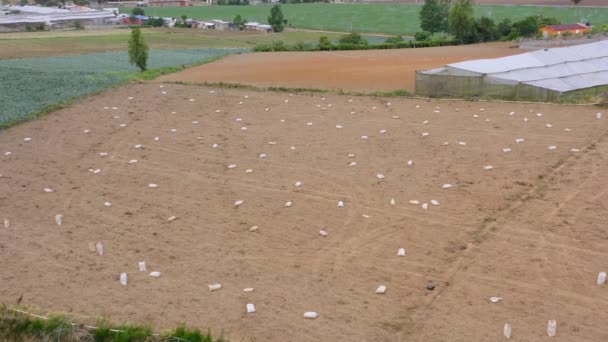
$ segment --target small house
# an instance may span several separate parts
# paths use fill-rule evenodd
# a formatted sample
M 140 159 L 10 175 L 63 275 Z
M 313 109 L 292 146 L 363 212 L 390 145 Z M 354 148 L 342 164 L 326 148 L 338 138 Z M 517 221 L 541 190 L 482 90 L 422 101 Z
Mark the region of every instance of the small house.
M 540 32 L 542 32 L 543 37 L 547 37 L 555 35 L 560 36 L 566 32 L 570 32 L 572 34 L 583 34 L 590 30 L 590 26 L 583 24 L 578 23 L 576 24 L 570 24 L 550 25 L 544 26 L 540 28 Z
M 233 23 L 227 21 L 215 19 L 211 22 L 215 24 L 215 29 L 220 30 L 226 30 L 230 29 L 234 26 Z
M 246 22 L 244 25 L 244 29 L 247 30 L 253 31 L 270 32 L 272 31 L 272 26 L 265 24 L 261 24 L 257 22 Z
M 166 7 L 175 6 L 173 7 L 182 6 L 180 7 L 186 6 L 186 0 L 147 0 L 145 4 L 149 7 Z

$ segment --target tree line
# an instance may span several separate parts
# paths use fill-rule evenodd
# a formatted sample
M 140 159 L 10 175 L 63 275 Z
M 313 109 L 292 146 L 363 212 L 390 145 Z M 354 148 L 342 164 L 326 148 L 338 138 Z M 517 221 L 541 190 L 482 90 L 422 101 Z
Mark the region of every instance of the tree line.
M 537 35 L 540 26 L 560 24 L 556 18 L 540 16 L 530 16 L 519 21 L 513 22 L 508 18 L 496 23 L 493 19 L 483 16 L 479 18 L 474 18 L 473 0 L 426 0 L 419 13 L 422 31 L 416 33 L 416 40 L 426 40 L 439 33 L 447 33 L 460 43 L 465 44 L 502 40 L 512 40 L 522 37 L 533 37 Z

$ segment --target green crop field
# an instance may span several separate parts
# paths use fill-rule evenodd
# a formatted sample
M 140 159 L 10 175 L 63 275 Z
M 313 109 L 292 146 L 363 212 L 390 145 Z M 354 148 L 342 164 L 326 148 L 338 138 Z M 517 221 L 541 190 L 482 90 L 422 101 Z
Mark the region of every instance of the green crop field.
M 130 79 L 138 73 L 137 69 L 128 63 L 128 57 L 126 52 L 109 52 L 74 56 L 39 58 L 0 61 L 0 79 L 9 81 L 0 83 L 0 127 L 6 126 L 25 118 L 32 113 L 37 112 L 56 104 L 75 98 L 97 92 Z M 245 51 L 241 49 L 188 49 L 186 50 L 165 50 L 151 51 L 148 65 L 150 69 L 155 69 L 195 64 L 216 58 L 227 54 Z
M 282 5 L 283 11 L 291 26 L 298 28 L 347 32 L 352 31 L 374 33 L 399 34 L 411 34 L 420 30 L 418 14 L 420 9 L 420 5 L 406 4 L 338 4 L 316 3 L 314 4 L 300 4 Z M 608 23 L 608 8 L 596 8 L 582 7 L 578 8 L 562 7 L 520 6 L 476 5 L 476 16 L 485 15 L 498 21 L 507 18 L 518 20 L 530 15 L 540 15 L 556 17 L 562 22 L 579 22 L 582 18 L 587 19 L 594 23 Z M 205 19 L 221 19 L 231 21 L 238 14 L 251 21 L 267 22 L 271 5 L 256 5 L 254 6 L 216 6 L 194 7 L 157 7 L 145 8 L 146 15 L 168 17 L 180 17 L 184 14 L 190 18 Z M 125 7 L 124 11 L 131 11 Z

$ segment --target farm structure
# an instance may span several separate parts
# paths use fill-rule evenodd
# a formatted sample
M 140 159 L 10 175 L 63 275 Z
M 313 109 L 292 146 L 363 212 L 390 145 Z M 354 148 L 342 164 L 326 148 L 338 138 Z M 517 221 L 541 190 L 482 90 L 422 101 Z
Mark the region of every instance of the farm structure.
M 186 1 L 184 0 L 150 0 L 146 2 L 146 5 L 150 7 L 160 7 L 179 6 L 186 6 Z
M 561 35 L 567 32 L 574 34 L 583 34 L 589 31 L 590 27 L 584 24 L 576 23 L 578 24 L 571 24 L 551 25 L 540 27 L 540 31 L 545 38 L 552 35 Z
M 496 99 L 553 102 L 583 102 L 595 99 L 608 90 L 608 40 L 575 46 L 542 50 L 501 58 L 476 60 L 450 64 L 440 68 L 416 72 L 416 94 L 435 97 L 484 98 Z
M 58 29 L 72 27 L 78 22 L 83 25 L 105 25 L 116 17 L 113 13 L 106 11 L 84 11 L 82 12 L 69 13 L 37 14 L 13 15 L 0 17 L 0 32 L 6 32 L 25 31 L 30 25 L 44 25 L 49 29 Z
M 7 32 L 24 31 L 33 26 L 38 26 L 42 25 L 45 29 L 61 29 L 69 27 L 73 27 L 76 23 L 83 25 L 101 25 L 108 24 L 116 15 L 110 11 L 100 11 L 82 6 L 70 6 L 69 9 L 64 9 L 34 6 L 9 6 L 7 10 L 18 12 L 18 14 L 9 14 L 0 16 L 0 32 Z

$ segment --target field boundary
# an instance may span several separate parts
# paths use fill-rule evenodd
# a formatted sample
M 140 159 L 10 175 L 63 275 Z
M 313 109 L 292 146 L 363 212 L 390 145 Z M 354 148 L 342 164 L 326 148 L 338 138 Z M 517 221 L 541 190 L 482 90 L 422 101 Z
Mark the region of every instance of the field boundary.
M 62 314 L 54 314 L 46 316 L 33 313 L 18 306 L 16 307 L 0 304 L 0 337 L 14 338 L 16 341 L 20 338 L 35 337 L 59 342 L 68 341 L 135 341 L 166 342 L 171 341 L 182 342 L 227 342 L 223 336 L 223 330 L 218 338 L 213 338 L 210 332 L 202 333 L 199 329 L 189 330 L 183 324 L 172 330 L 164 333 L 154 332 L 151 328 L 146 326 L 125 324 L 119 325 L 113 324 L 105 320 L 98 319 L 98 325 L 90 325 L 78 323 Z
M 50 113 L 60 110 L 89 97 L 101 94 L 108 90 L 119 88 L 133 82 L 149 81 L 161 76 L 178 72 L 190 67 L 194 67 L 209 63 L 214 62 L 228 56 L 228 54 L 211 57 L 191 65 L 186 65 L 156 68 L 147 70 L 143 72 L 101 72 L 101 74 L 115 75 L 121 77 L 122 79 L 111 85 L 102 89 L 85 94 L 66 98 L 54 103 L 45 106 L 39 109 L 23 115 L 19 117 L 0 122 L 0 132 L 22 123 L 42 117 Z
M 601 102 L 585 103 L 566 103 L 531 101 L 521 101 L 475 98 L 436 97 L 425 97 L 414 94 L 405 89 L 399 89 L 384 92 L 380 91 L 368 93 L 338 89 L 307 88 L 274 86 L 266 87 L 240 83 L 220 82 L 201 82 L 179 81 L 160 81 L 157 83 L 170 84 L 176 84 L 188 86 L 196 86 L 215 87 L 225 89 L 242 89 L 263 92 L 276 92 L 300 94 L 305 94 L 322 93 L 340 95 L 379 97 L 391 97 L 426 100 L 449 101 L 460 101 L 475 102 L 496 103 L 548 105 L 559 106 L 563 105 L 576 106 L 601 106 Z

